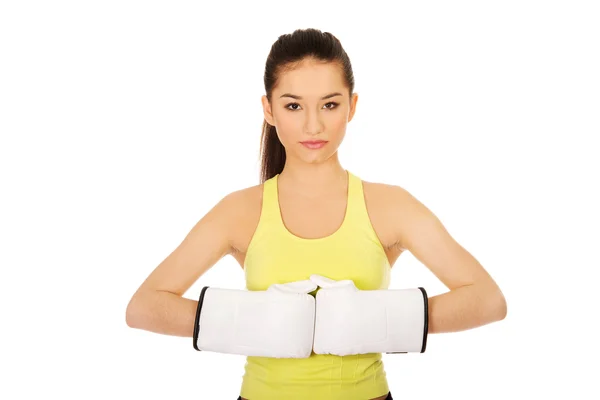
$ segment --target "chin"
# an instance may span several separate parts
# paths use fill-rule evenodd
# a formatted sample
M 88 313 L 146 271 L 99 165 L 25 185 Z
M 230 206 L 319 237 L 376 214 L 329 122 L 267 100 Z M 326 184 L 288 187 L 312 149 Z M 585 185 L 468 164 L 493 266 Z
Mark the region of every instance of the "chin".
M 336 152 L 330 153 L 329 152 L 325 154 L 321 153 L 322 154 L 316 154 L 311 157 L 303 157 L 303 160 L 308 163 L 315 164 L 322 163 L 326 161 L 332 157 L 335 153 Z

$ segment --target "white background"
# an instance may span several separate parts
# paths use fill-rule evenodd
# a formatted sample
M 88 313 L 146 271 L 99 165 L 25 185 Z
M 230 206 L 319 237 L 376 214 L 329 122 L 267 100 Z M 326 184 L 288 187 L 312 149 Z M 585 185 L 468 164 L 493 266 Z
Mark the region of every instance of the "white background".
M 149 273 L 178 245 L 191 228 L 225 193 L 257 184 L 264 64 L 270 47 L 279 35 L 310 26 L 336 34 L 352 60 L 359 97 L 357 112 L 340 149 L 341 164 L 364 179 L 403 186 L 435 212 L 453 236 L 483 264 L 500 285 L 509 303 L 506 320 L 468 331 L 430 336 L 426 354 L 383 355 L 393 398 L 521 399 L 532 398 L 597 398 L 598 330 L 599 211 L 600 57 L 600 14 L 594 1 L 412 2 L 282 2 L 225 4 L 170 1 L 4 1 L 0 6 L 1 319 L 1 398 L 128 399 L 236 399 L 241 383 L 245 357 L 195 352 L 190 339 L 155 334 L 128 328 L 124 313 L 130 297 Z M 432 296 L 446 290 L 410 253 L 400 257 L 392 272 L 392 288 L 424 286 Z M 244 273 L 231 256 L 214 265 L 185 295 L 195 299 L 204 285 L 244 289 Z

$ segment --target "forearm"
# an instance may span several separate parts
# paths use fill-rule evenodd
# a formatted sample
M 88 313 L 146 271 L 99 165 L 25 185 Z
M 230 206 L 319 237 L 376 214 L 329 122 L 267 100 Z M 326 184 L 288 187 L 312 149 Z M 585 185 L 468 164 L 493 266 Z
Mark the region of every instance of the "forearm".
M 506 302 L 500 290 L 496 287 L 491 288 L 483 285 L 467 285 L 430 298 L 428 302 L 429 322 L 428 330 L 429 334 L 436 333 L 457 332 L 482 326 L 503 319 L 506 314 Z
M 127 307 L 127 323 L 130 327 L 167 335 L 186 337 L 193 337 L 193 332 L 198 301 L 184 298 L 172 293 L 161 291 L 150 291 L 137 294 Z

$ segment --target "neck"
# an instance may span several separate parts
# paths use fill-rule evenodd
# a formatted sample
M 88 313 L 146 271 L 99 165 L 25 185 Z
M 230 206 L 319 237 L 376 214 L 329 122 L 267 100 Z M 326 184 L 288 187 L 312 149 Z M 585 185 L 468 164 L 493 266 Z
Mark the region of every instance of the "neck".
M 286 190 L 308 197 L 315 197 L 345 188 L 348 181 L 347 171 L 342 167 L 338 160 L 332 158 L 331 162 L 310 164 L 297 164 L 288 159 L 278 178 L 278 185 Z

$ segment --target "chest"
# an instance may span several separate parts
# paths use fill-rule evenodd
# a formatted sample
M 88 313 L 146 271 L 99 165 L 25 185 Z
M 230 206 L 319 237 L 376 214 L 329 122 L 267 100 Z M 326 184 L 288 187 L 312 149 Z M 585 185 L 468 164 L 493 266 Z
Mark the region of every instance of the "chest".
M 347 202 L 343 194 L 338 195 L 319 200 L 303 199 L 288 195 L 282 194 L 280 197 L 280 211 L 281 219 L 285 228 L 295 236 L 306 239 L 317 239 L 333 235 L 343 225 L 347 212 Z
M 318 200 L 302 199 L 281 193 L 279 199 L 279 204 L 281 219 L 285 228 L 292 234 L 304 239 L 317 239 L 327 237 L 337 232 L 345 221 L 347 210 L 347 198 L 342 194 Z M 394 264 L 403 250 L 396 245 L 395 228 L 389 224 L 388 209 L 396 205 L 388 204 L 384 186 L 376 183 L 363 182 L 363 192 L 368 218 L 375 233 L 384 250 L 390 266 Z M 262 191 L 257 189 L 248 205 L 246 214 L 237 231 L 234 241 L 235 250 L 233 256 L 243 269 L 245 259 L 248 248 L 260 219 L 262 201 Z

